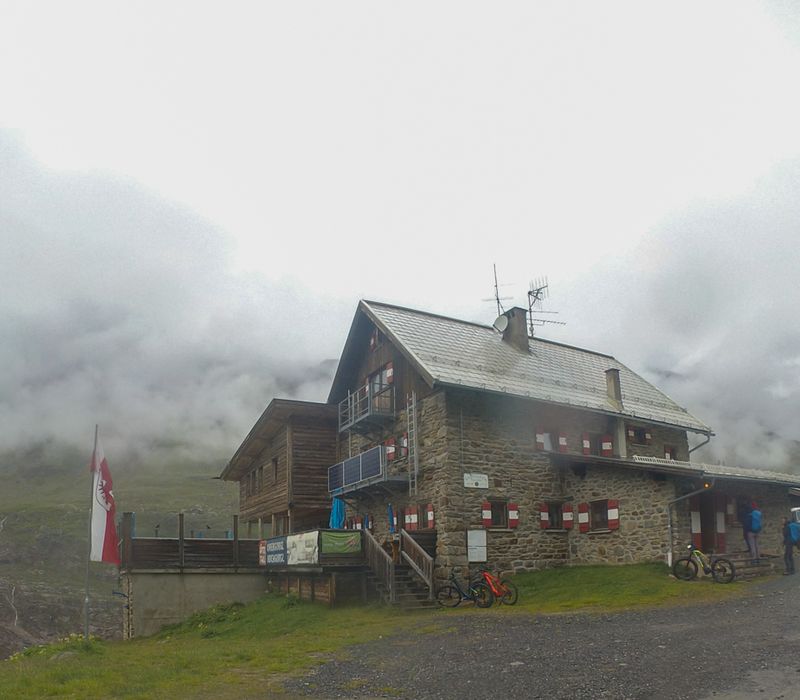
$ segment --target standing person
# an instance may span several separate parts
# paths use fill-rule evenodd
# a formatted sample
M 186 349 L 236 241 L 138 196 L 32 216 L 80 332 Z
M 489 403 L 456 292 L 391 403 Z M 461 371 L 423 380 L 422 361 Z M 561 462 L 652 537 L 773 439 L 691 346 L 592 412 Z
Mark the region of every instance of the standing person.
M 750 508 L 746 501 L 740 501 L 737 512 L 738 519 L 742 527 L 742 532 L 745 548 L 750 552 L 750 541 L 747 534 L 750 532 Z
M 748 545 L 751 559 L 754 564 L 758 564 L 760 559 L 759 548 L 759 534 L 762 528 L 762 513 L 758 508 L 756 503 L 752 501 L 749 519 L 749 531 L 747 534 Z
M 800 529 L 800 524 L 794 523 L 795 528 L 792 527 L 793 523 L 788 518 L 784 518 L 783 525 L 783 530 L 784 558 L 785 568 L 784 575 L 791 575 L 795 573 L 795 569 L 793 555 L 793 550 L 796 544 L 796 536 L 792 529 Z

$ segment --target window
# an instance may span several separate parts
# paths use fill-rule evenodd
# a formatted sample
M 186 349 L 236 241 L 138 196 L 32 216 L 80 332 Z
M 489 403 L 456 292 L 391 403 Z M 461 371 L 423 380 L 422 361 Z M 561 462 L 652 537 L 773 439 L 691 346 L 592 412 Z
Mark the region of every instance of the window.
M 560 502 L 547 502 L 549 521 L 548 527 L 551 529 L 563 529 L 563 513 L 562 508 L 563 504 Z
M 651 445 L 651 433 L 650 429 L 639 427 L 628 426 L 627 433 L 628 438 L 632 444 L 639 445 Z
M 668 460 L 675 460 L 677 451 L 674 446 L 664 445 L 664 458 Z
M 504 528 L 508 527 L 508 505 L 506 501 L 490 501 L 491 511 L 491 527 L 496 528 Z
M 590 502 L 590 528 L 593 530 L 603 530 L 608 529 L 608 500 L 599 500 Z

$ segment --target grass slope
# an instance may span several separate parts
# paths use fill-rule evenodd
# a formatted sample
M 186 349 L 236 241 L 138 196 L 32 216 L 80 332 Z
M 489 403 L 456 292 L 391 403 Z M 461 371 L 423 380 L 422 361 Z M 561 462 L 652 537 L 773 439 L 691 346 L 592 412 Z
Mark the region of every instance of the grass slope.
M 216 606 L 152 637 L 125 642 L 84 642 L 78 638 L 50 646 L 32 648 L 0 664 L 0 697 L 149 698 L 203 698 L 266 697 L 280 692 L 282 678 L 300 673 L 353 645 L 411 629 L 417 634 L 445 632 L 452 615 L 523 615 L 570 610 L 608 611 L 638 606 L 708 602 L 742 594 L 748 584 L 715 585 L 709 581 L 679 582 L 669 577 L 665 566 L 653 565 L 572 568 L 521 575 L 514 579 L 521 591 L 518 606 L 479 610 L 472 607 L 407 614 L 375 606 L 332 609 L 279 596 L 268 596 L 250 605 Z
M 88 456 L 67 448 L 45 445 L 24 452 L 0 454 L 0 524 L 0 624 L 12 624 L 38 639 L 51 639 L 82 630 L 83 589 L 85 584 L 90 486 Z M 177 462 L 157 469 L 138 463 L 114 463 L 110 456 L 118 518 L 125 511 L 135 511 L 138 535 L 152 535 L 157 524 L 162 537 L 177 534 L 178 513 L 184 510 L 187 533 L 194 529 L 218 536 L 232 527 L 232 515 L 238 510 L 235 485 L 215 479 L 221 469 L 217 463 Z M 92 621 L 99 634 L 119 633 L 121 626 L 121 600 L 111 594 L 117 586 L 114 567 L 93 563 L 91 567 L 91 587 L 95 610 Z M 20 646 L 15 635 L 5 635 L 0 629 L 0 658 Z M 16 611 L 10 605 L 12 590 Z

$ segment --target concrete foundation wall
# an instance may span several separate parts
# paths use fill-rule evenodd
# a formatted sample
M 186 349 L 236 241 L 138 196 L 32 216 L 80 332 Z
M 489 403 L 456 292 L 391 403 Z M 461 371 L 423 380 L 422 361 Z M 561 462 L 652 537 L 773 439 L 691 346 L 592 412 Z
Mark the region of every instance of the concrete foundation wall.
M 158 632 L 162 626 L 182 621 L 194 613 L 218 604 L 238 602 L 243 603 L 251 602 L 262 596 L 267 588 L 264 572 L 245 573 L 167 572 L 144 573 L 134 572 L 123 574 L 124 591 L 128 596 L 128 606 L 123 626 L 124 638 L 147 636 Z

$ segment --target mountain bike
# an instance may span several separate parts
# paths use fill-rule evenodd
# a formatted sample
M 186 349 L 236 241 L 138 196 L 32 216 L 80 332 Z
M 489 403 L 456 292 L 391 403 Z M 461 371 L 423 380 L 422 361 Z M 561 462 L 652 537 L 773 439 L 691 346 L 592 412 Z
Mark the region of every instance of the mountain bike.
M 495 596 L 490 587 L 485 583 L 481 581 L 476 581 L 469 583 L 466 591 L 462 586 L 455 574 L 451 572 L 448 582 L 437 590 L 436 597 L 438 604 L 444 607 L 455 608 L 463 601 L 474 601 L 476 606 L 482 608 L 489 608 L 494 602 Z
M 700 568 L 706 575 L 710 574 L 715 582 L 722 583 L 729 583 L 734 580 L 736 574 L 734 564 L 729 560 L 725 558 L 710 557 L 690 543 L 687 547 L 689 555 L 678 559 L 673 564 L 672 571 L 677 579 L 686 581 L 694 579 L 698 574 Z
M 485 582 L 490 588 L 495 597 L 501 604 L 514 605 L 518 599 L 518 590 L 515 584 L 506 578 L 500 578 L 492 573 L 487 569 L 481 567 L 477 577 L 472 580 L 475 582 Z

